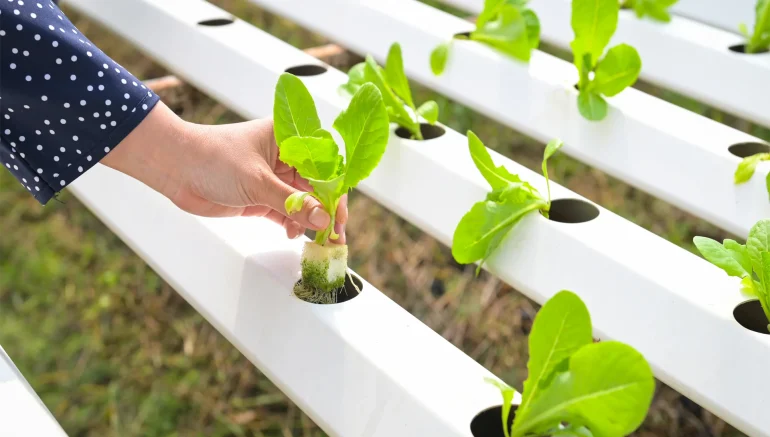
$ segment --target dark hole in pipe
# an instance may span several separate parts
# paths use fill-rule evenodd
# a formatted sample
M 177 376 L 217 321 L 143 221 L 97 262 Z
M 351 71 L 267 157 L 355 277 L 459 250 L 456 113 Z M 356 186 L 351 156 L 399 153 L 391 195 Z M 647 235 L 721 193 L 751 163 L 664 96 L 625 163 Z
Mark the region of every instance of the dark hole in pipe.
M 235 22 L 232 18 L 217 18 L 213 19 L 203 20 L 199 22 L 198 21 L 198 25 L 214 27 L 217 26 L 222 26 L 232 24 Z
M 431 125 L 427 123 L 421 123 L 420 128 L 423 138 L 425 141 L 437 138 L 445 134 L 445 129 L 440 126 L 436 125 Z M 396 128 L 395 134 L 401 138 L 406 139 L 411 139 L 411 132 L 407 129 L 403 127 Z
M 750 300 L 740 304 L 734 309 L 733 314 L 736 321 L 745 328 L 758 333 L 765 334 L 770 334 L 768 330 L 768 321 L 759 301 L 760 300 Z
M 757 52 L 751 53 L 747 53 L 746 50 L 746 44 L 738 44 L 729 47 L 727 48 L 731 51 L 737 53 L 749 55 L 753 55 L 766 53 L 769 51 L 766 47 Z
M 327 69 L 325 66 L 312 64 L 307 64 L 291 67 L 286 69 L 285 72 L 292 74 L 299 77 L 304 77 L 321 75 L 327 71 Z
M 473 437 L 505 437 L 502 424 L 502 406 L 496 406 L 484 410 L 476 415 L 472 420 L 470 426 Z M 512 426 L 517 406 L 512 406 L 508 419 L 508 430 Z
M 453 36 L 454 39 L 466 39 L 466 40 L 470 39 L 471 32 L 461 32 L 463 33 L 458 33 L 454 35 Z
M 557 199 L 552 201 L 549 213 L 549 220 L 564 223 L 582 223 L 590 221 L 598 217 L 600 212 L 598 208 L 593 204 L 580 199 Z
M 729 146 L 728 151 L 734 155 L 740 158 L 744 158 L 761 153 L 770 153 L 770 145 L 764 143 L 754 142 L 747 142 L 743 143 L 740 143 Z

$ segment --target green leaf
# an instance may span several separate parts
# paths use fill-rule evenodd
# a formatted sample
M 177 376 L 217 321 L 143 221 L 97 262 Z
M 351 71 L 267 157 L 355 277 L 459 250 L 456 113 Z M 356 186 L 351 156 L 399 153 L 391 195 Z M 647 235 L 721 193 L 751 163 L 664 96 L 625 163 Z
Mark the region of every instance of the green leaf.
M 417 109 L 417 114 L 424 118 L 428 123 L 432 125 L 436 123 L 439 114 L 439 110 L 438 106 L 436 102 L 431 100 L 424 103 Z
M 476 23 L 477 28 L 482 27 L 491 21 L 497 18 L 499 14 L 501 8 L 507 3 L 506 0 L 485 0 L 483 9 L 477 18 Z
M 580 91 L 578 98 L 578 109 L 582 116 L 588 120 L 593 121 L 600 121 L 604 119 L 608 112 L 608 106 L 605 100 L 600 95 L 590 91 Z
M 487 149 L 478 137 L 472 131 L 468 131 L 467 133 L 471 157 L 478 170 L 491 186 L 493 190 L 503 189 L 511 184 L 521 183 L 523 181 L 516 175 L 512 174 L 503 166 L 495 166 Z
M 667 23 L 671 21 L 671 16 L 669 12 L 664 8 L 653 4 L 648 7 L 645 14 L 649 16 L 653 19 L 662 22 Z
M 770 219 L 762 219 L 755 224 L 751 229 L 746 244 L 749 256 L 753 268 L 755 272 L 762 272 L 762 253 L 770 251 Z
M 361 87 L 353 97 L 347 109 L 338 116 L 333 125 L 343 138 L 345 145 L 346 166 L 344 183 L 347 189 L 355 187 L 362 180 L 369 176 L 379 162 L 385 151 L 390 134 L 388 116 L 384 105 L 382 95 L 376 86 L 368 83 Z
M 766 189 L 768 193 L 769 199 L 770 197 L 770 171 L 766 177 Z
M 762 270 L 758 276 L 760 277 L 760 287 L 758 287 L 761 291 L 759 295 L 760 302 L 768 322 L 770 322 L 770 252 L 762 252 L 761 256 L 762 266 Z M 770 326 L 768 326 L 768 330 L 770 331 Z
M 718 242 L 709 238 L 697 236 L 693 240 L 696 247 L 706 260 L 725 271 L 729 276 L 733 276 L 741 278 L 751 274 L 750 265 L 748 271 L 742 263 L 747 260 L 749 254 L 745 251 L 736 250 L 730 242 L 730 246 L 734 248 L 733 253 Z
M 274 132 L 277 145 L 281 145 L 285 139 L 295 136 L 309 136 L 319 129 L 321 125 L 312 96 L 299 78 L 288 73 L 282 73 L 276 86 L 273 112 L 274 116 Z
M 293 193 L 286 199 L 285 204 L 285 210 L 288 215 L 301 211 L 305 197 L 311 193 L 306 192 L 298 191 Z
M 512 401 L 516 392 L 513 388 L 504 383 L 492 378 L 487 377 L 484 381 L 491 384 L 499 389 L 503 398 L 502 413 L 502 425 L 505 437 L 510 437 L 510 433 L 508 427 L 508 419 L 512 405 Z
M 526 9 L 521 12 L 526 24 L 527 38 L 531 48 L 535 49 L 539 46 L 540 38 L 541 25 L 538 17 L 531 9 Z
M 532 48 L 528 40 L 528 34 L 527 23 L 521 12 L 517 7 L 506 4 L 502 6 L 496 19 L 488 22 L 481 26 L 477 25 L 477 29 L 470 34 L 471 39 L 487 44 L 496 49 L 517 59 L 527 62 L 530 58 Z
M 755 53 L 767 48 L 768 40 L 768 35 L 766 35 L 770 30 L 770 1 L 766 0 L 757 0 L 755 8 L 755 27 L 754 25 L 753 33 L 746 46 L 746 53 Z
M 542 171 L 546 181 L 547 190 L 547 194 L 548 204 L 550 205 L 551 201 L 550 184 L 547 168 L 547 162 L 550 157 L 554 155 L 557 151 L 563 147 L 563 142 L 559 139 L 555 139 L 550 141 L 547 145 L 545 149 L 543 158 L 542 163 Z
M 452 253 L 457 263 L 466 264 L 486 260 L 518 221 L 530 212 L 538 210 L 546 205 L 542 199 L 530 199 L 520 203 L 509 202 L 499 203 L 492 201 L 477 202 L 461 219 L 453 235 Z
M 658 21 L 665 22 L 670 22 L 671 17 L 667 9 L 677 2 L 679 0 L 635 0 L 633 3 L 633 7 L 638 18 L 642 18 L 646 16 Z
M 516 414 L 513 435 L 518 437 L 530 433 L 545 434 L 549 427 L 567 422 L 574 426 L 586 426 L 596 436 L 624 436 L 630 434 L 643 422 L 652 400 L 655 384 L 651 369 L 642 355 L 630 346 L 614 341 L 586 344 L 570 357 L 568 371 L 558 374 L 548 388 L 534 400 L 525 415 Z
M 594 80 L 592 81 L 590 90 L 604 95 L 610 97 L 619 93 L 628 87 L 634 84 L 638 77 L 642 67 L 641 59 L 636 49 L 626 44 L 620 44 L 608 50 L 607 54 L 598 64 L 596 68 Z
M 365 75 L 365 63 L 361 62 L 353 66 L 348 72 L 348 82 L 340 86 L 341 89 L 350 95 L 354 95 L 359 88 L 366 82 Z
M 385 69 L 385 76 L 387 80 L 387 84 L 391 87 L 395 94 L 399 97 L 410 107 L 415 108 L 407 77 L 405 75 L 401 48 L 399 43 L 393 43 L 390 48 L 388 54 Z
M 741 33 L 746 39 L 750 38 L 750 33 L 749 33 L 747 25 L 744 23 L 740 23 L 738 29 L 740 34 Z
M 733 258 L 740 263 L 744 270 L 749 274 L 752 270 L 751 261 L 749 256 L 747 247 L 745 245 L 741 244 L 734 240 L 730 239 L 726 239 L 723 241 L 723 245 L 728 251 Z
M 757 165 L 761 162 L 770 160 L 770 153 L 760 153 L 744 158 L 739 164 L 734 175 L 734 184 L 741 184 L 749 181 L 755 172 Z
M 571 23 L 575 38 L 571 44 L 573 51 L 574 59 L 583 59 L 584 54 L 589 54 L 593 64 L 600 58 L 616 29 L 618 21 L 619 7 L 619 0 L 573 0 Z
M 528 378 L 524 383 L 522 401 L 517 413 L 526 417 L 529 404 L 532 400 L 537 398 L 540 390 L 547 387 L 547 379 L 551 377 L 557 365 L 568 358 L 582 347 L 592 343 L 592 329 L 590 316 L 587 308 L 581 299 L 575 294 L 564 289 L 548 300 L 536 315 L 529 338 Z
M 314 188 L 314 196 L 320 201 L 324 208 L 330 215 L 336 213 L 338 203 L 340 198 L 347 191 L 344 184 L 345 176 L 343 173 L 338 176 L 329 180 L 318 180 L 310 178 L 306 178 L 311 186 Z M 329 231 L 333 230 L 333 224 L 332 222 L 327 230 Z
M 751 276 L 747 276 L 741 279 L 741 293 L 748 297 L 759 297 L 759 293 L 758 291 L 762 284 L 756 284 L 756 281 L 753 280 Z
M 441 44 L 434 49 L 431 53 L 430 58 L 430 62 L 431 70 L 434 75 L 438 76 L 442 74 L 445 70 L 448 59 L 451 42 Z
M 333 178 L 337 169 L 337 164 L 339 153 L 337 144 L 331 138 L 315 137 L 301 137 L 295 136 L 288 138 L 281 143 L 279 155 L 280 160 L 290 166 L 295 168 L 302 177 L 307 179 L 326 180 Z
M 394 122 L 410 131 L 414 135 L 419 135 L 419 125 L 407 111 L 402 101 L 395 95 L 386 81 L 381 68 L 377 64 L 373 57 L 367 55 L 366 60 L 365 73 L 366 81 L 375 85 L 379 90 L 382 96 L 390 121 Z
M 542 163 L 544 167 L 548 159 L 549 159 L 559 150 L 563 147 L 563 142 L 559 139 L 552 139 L 547 145 L 545 149 Z

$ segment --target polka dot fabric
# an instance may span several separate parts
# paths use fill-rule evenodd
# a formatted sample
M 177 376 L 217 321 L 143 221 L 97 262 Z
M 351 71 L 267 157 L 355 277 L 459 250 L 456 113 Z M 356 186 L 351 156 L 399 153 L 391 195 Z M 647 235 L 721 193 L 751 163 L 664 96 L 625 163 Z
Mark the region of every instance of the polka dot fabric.
M 0 0 L 0 162 L 43 204 L 93 166 L 125 138 L 146 116 L 160 99 L 121 66 L 109 58 L 76 29 L 52 0 Z

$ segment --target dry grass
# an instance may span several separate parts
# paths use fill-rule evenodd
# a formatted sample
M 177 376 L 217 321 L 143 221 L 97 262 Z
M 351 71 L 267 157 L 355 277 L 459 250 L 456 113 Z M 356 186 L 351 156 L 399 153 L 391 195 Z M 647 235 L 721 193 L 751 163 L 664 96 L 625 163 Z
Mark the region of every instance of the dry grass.
M 0 180 L 0 298 L 0 341 L 71 436 L 321 436 L 322 432 L 235 349 L 75 199 L 65 193 L 62 202 L 42 209 L 3 171 Z M 352 266 L 371 283 L 483 365 L 519 388 L 526 375 L 527 334 L 538 305 L 486 273 L 474 279 L 473 268 L 460 266 L 452 260 L 450 250 L 364 196 L 354 192 L 350 204 L 352 220 L 348 230 Z M 688 248 L 694 234 L 721 237 L 725 234 L 672 207 L 563 155 L 553 160 L 553 179 L 673 242 Z M 736 436 L 743 435 L 662 384 L 639 436 Z M 489 145 L 531 168 L 538 168 L 542 145 L 424 89 L 418 89 L 419 98 L 435 97 L 441 107 L 441 121 L 461 131 L 472 127 Z M 185 86 L 161 93 L 164 101 L 185 119 L 206 124 L 235 122 L 239 117 L 192 88 Z M 215 0 L 218 5 L 303 49 L 327 42 L 289 22 L 261 12 L 243 0 Z M 141 78 L 158 77 L 168 73 L 119 39 L 80 16 L 74 22 L 99 46 Z

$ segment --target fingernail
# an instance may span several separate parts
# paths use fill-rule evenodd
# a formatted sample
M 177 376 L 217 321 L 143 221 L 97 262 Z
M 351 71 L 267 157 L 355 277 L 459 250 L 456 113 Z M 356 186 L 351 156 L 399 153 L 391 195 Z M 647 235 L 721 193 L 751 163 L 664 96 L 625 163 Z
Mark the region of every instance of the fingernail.
M 319 207 L 317 207 L 311 211 L 308 218 L 311 224 L 315 226 L 319 230 L 327 227 L 330 221 L 330 216 L 326 211 Z

